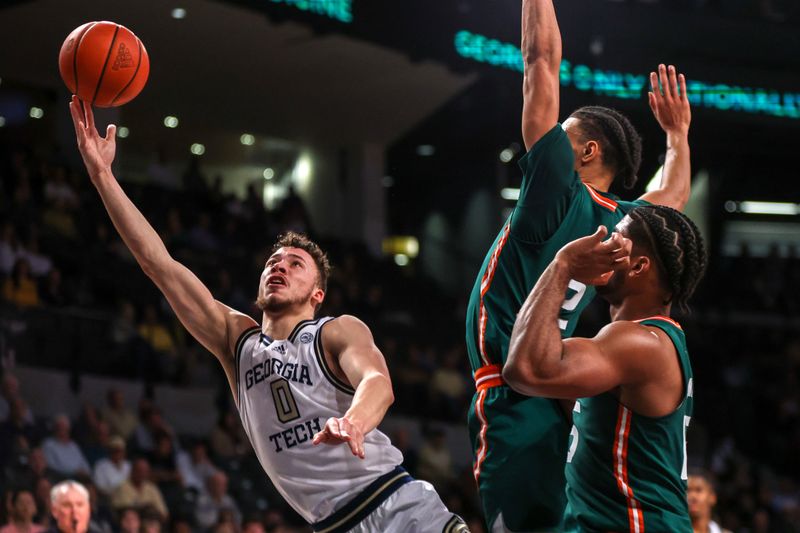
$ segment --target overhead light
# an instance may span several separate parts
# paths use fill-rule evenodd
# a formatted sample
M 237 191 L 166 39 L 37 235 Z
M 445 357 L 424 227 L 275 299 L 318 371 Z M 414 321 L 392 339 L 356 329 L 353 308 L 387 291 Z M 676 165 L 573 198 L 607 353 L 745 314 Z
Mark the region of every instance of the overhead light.
M 514 152 L 510 148 L 506 148 L 500 152 L 499 157 L 500 161 L 504 163 L 508 163 L 512 160 L 514 156 Z
M 255 137 L 251 134 L 247 133 L 241 135 L 240 140 L 241 144 L 248 146 L 252 146 L 253 145 L 255 141 Z
M 800 204 L 776 202 L 754 201 L 744 201 L 739 203 L 738 210 L 743 213 L 750 214 L 783 215 L 796 215 L 800 214 Z
M 177 19 L 181 19 L 185 18 L 186 14 L 186 10 L 182 8 L 174 8 L 171 13 L 172 18 Z
M 733 213 L 737 211 L 737 206 L 736 202 L 730 200 L 725 202 L 724 207 L 725 211 L 729 213 Z
M 29 113 L 30 118 L 38 119 L 42 118 L 44 114 L 44 112 L 41 108 L 37 107 L 31 107 Z
M 263 176 L 265 180 L 269 180 L 273 178 L 274 176 L 274 171 L 272 168 L 266 167 L 263 172 Z
M 205 152 L 205 147 L 203 144 L 197 143 L 193 143 L 190 148 L 190 152 L 195 155 L 199 156 L 204 154 Z
M 424 157 L 428 157 L 434 155 L 435 151 L 435 146 L 428 144 L 425 144 L 417 146 L 416 151 L 417 155 Z
M 175 128 L 178 126 L 179 122 L 177 117 L 173 116 L 169 116 L 165 117 L 163 122 L 166 127 L 171 128 Z
M 3 127 L 5 125 L 6 121 L 5 117 L 1 116 L 0 117 L 0 127 Z
M 394 257 L 395 264 L 402 267 L 408 265 L 410 261 L 408 256 L 404 254 L 396 254 Z
M 418 256 L 419 252 L 419 242 L 417 238 L 413 236 L 396 235 L 385 237 L 382 242 L 382 250 L 385 255 L 402 255 L 408 258 L 413 258 Z
M 519 198 L 520 190 L 519 188 L 503 188 L 500 193 L 502 198 L 506 200 L 516 201 Z
M 117 128 L 117 137 L 122 138 L 127 138 L 129 135 L 129 129 L 126 127 L 122 126 L 122 127 Z

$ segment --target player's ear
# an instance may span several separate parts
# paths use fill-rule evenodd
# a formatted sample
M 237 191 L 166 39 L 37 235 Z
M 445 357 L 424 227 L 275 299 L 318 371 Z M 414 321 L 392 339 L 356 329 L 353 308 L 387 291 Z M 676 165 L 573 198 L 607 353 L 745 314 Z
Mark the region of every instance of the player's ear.
M 325 296 L 325 292 L 319 287 L 315 287 L 311 295 L 311 301 L 315 308 L 322 304 Z
M 648 256 L 644 255 L 638 256 L 631 256 L 630 261 L 631 266 L 627 274 L 632 277 L 639 277 L 645 274 L 649 271 L 652 266 L 652 261 Z
M 600 155 L 600 145 L 596 141 L 590 140 L 584 145 L 582 153 L 580 155 L 581 162 L 584 164 L 588 164 L 595 159 Z

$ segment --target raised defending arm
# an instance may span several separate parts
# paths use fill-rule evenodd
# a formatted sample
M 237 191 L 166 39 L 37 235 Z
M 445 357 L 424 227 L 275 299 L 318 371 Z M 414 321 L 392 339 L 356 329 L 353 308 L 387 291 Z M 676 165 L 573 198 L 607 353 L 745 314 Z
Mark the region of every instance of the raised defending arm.
M 559 75 L 562 52 L 561 37 L 552 0 L 522 0 L 522 41 L 521 48 L 524 64 L 522 131 L 525 146 L 528 150 L 546 133 L 557 124 L 559 109 Z
M 655 72 L 650 73 L 651 90 L 648 94 L 649 103 L 655 117 L 667 137 L 667 150 L 659 189 L 644 194 L 641 198 L 657 205 L 665 205 L 682 211 L 689 197 L 691 182 L 691 161 L 688 134 L 691 121 L 691 110 L 687 96 L 685 75 L 676 73 L 675 66 L 660 64 L 658 76 Z

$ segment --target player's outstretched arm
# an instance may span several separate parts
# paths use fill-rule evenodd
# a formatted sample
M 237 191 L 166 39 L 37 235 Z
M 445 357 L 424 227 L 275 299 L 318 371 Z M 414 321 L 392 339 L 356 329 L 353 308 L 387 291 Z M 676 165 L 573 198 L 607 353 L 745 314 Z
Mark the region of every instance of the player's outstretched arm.
M 355 390 L 352 404 L 343 417 L 329 419 L 322 430 L 313 437 L 313 444 L 325 443 L 332 444 L 348 443 L 353 454 L 363 459 L 365 455 L 364 446 L 364 436 L 377 427 L 394 399 L 391 381 L 383 355 L 375 344 L 370 330 L 363 322 L 353 316 L 343 315 L 328 324 L 324 329 L 323 346 L 326 352 L 331 354 L 338 362 L 340 367 Z
M 667 137 L 667 149 L 661 182 L 658 189 L 644 194 L 641 198 L 654 204 L 663 205 L 682 210 L 689 198 L 691 182 L 691 157 L 688 136 L 691 120 L 691 110 L 687 95 L 685 75 L 677 72 L 675 66 L 660 64 L 658 74 L 651 72 L 650 76 L 651 90 L 648 94 L 649 104 L 654 115 Z
M 158 235 L 142 214 L 126 195 L 111 171 L 111 167 L 115 154 L 115 125 L 109 125 L 105 137 L 101 137 L 96 129 L 92 109 L 73 96 L 70 109 L 75 128 L 78 146 L 92 182 L 98 192 L 115 227 L 143 270 L 154 282 L 165 296 L 183 324 L 195 338 L 222 361 L 227 373 L 230 365 L 226 365 L 225 360 L 230 360 L 230 336 L 237 336 L 237 331 L 228 332 L 235 328 L 243 329 L 255 323 L 252 319 L 225 306 L 214 299 L 209 291 L 192 272 L 172 258 Z
M 511 388 L 522 394 L 562 398 L 582 397 L 576 392 L 587 383 L 595 385 L 606 384 L 608 380 L 617 378 L 610 370 L 601 368 L 605 360 L 593 354 L 567 357 L 567 344 L 563 342 L 558 324 L 558 316 L 570 280 L 574 279 L 583 283 L 598 285 L 607 283 L 614 271 L 627 265 L 631 249 L 631 242 L 616 233 L 604 241 L 608 231 L 601 225 L 594 234 L 574 241 L 561 249 L 540 278 L 519 312 L 512 333 L 508 356 L 503 369 L 503 377 Z M 605 374 L 606 380 L 600 379 Z
M 552 0 L 522 0 L 522 38 L 521 49 L 524 65 L 522 131 L 525 146 L 527 151 L 558 122 L 559 107 L 559 76 L 562 53 L 561 37 Z

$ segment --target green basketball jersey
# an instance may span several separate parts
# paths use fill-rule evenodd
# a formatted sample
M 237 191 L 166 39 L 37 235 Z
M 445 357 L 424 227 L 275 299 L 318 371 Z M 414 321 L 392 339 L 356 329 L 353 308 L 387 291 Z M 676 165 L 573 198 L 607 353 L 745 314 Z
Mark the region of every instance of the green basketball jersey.
M 573 413 L 573 427 L 566 469 L 568 506 L 566 512 L 566 531 L 575 532 L 692 532 L 687 501 L 686 431 L 693 409 L 693 389 L 692 372 L 684 335 L 678 324 L 667 317 L 653 317 L 638 322 L 663 329 L 675 346 L 682 371 L 684 386 L 683 400 L 675 411 L 663 417 L 653 418 L 635 413 L 621 404 L 613 394 L 608 392 L 591 398 L 577 400 Z
M 609 194 L 600 192 L 582 183 L 574 169 L 574 157 L 570 141 L 559 123 L 537 142 L 531 150 L 520 160 L 523 176 L 519 199 L 512 213 L 487 254 L 476 280 L 468 303 L 466 337 L 469 356 L 473 371 L 487 364 L 503 364 L 506 360 L 510 337 L 517 313 L 537 281 L 561 247 L 575 239 L 594 233 L 599 225 L 605 225 L 610 233 L 627 212 L 639 205 L 647 205 L 646 201 L 624 202 Z M 580 314 L 596 293 L 594 289 L 572 280 L 561 309 L 559 324 L 564 338 L 574 331 Z

